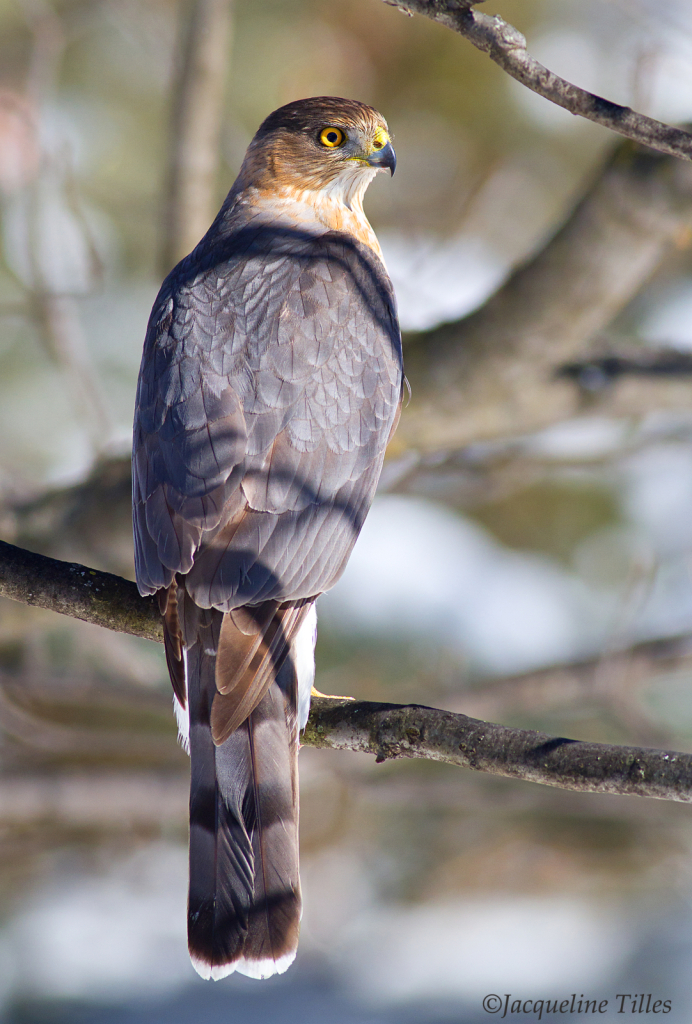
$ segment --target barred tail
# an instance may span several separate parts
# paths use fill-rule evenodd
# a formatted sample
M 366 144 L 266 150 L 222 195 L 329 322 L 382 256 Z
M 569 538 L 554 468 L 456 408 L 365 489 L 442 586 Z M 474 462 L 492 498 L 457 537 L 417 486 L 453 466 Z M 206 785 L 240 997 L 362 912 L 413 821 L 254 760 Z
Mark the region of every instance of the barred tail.
M 188 939 L 193 966 L 203 978 L 219 979 L 235 971 L 260 979 L 286 970 L 296 955 L 301 909 L 298 850 L 298 790 L 297 767 L 298 739 L 295 668 L 292 657 L 286 658 L 266 692 L 248 718 L 218 746 L 213 743 L 211 727 L 211 705 L 216 692 L 214 654 L 199 641 L 187 650 L 187 676 L 191 762 Z

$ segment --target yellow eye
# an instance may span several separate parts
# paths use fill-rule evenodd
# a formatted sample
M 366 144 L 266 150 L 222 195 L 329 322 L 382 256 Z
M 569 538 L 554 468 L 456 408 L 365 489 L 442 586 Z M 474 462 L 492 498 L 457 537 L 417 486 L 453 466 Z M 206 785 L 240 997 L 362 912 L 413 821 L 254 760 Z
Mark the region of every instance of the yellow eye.
M 346 135 L 340 128 L 333 126 L 324 128 L 320 133 L 319 140 L 326 148 L 337 148 L 343 144 L 346 140 Z

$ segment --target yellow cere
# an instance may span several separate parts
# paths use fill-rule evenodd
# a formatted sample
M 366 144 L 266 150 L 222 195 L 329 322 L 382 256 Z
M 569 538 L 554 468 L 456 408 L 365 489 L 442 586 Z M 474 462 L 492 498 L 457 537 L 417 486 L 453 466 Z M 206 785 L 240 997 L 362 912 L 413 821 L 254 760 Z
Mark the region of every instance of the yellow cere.
M 375 150 L 383 149 L 390 140 L 388 133 L 384 128 L 378 127 L 375 134 L 373 142 L 373 146 Z
M 346 135 L 341 129 L 335 126 L 330 126 L 322 129 L 319 136 L 320 143 L 329 148 L 337 148 L 343 144 L 346 140 Z

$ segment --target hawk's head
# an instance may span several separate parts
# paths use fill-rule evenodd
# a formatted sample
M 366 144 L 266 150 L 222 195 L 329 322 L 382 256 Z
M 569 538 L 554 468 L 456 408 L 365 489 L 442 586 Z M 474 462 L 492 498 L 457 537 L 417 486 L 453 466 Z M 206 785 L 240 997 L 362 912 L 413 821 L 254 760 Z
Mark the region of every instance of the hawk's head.
M 334 97 L 314 97 L 288 103 L 268 116 L 258 130 L 248 150 L 241 173 L 244 185 L 255 185 L 261 188 L 287 188 L 299 191 L 324 191 L 350 205 L 355 196 L 361 196 L 376 173 L 388 169 L 394 174 L 396 160 L 386 121 L 375 109 L 361 102 Z

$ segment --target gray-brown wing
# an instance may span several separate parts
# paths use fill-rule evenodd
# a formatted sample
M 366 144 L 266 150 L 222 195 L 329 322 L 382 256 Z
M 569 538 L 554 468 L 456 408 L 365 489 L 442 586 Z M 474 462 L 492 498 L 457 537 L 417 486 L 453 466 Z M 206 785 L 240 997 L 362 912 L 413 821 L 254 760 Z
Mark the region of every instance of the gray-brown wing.
M 227 609 L 268 600 L 294 600 L 315 595 L 332 585 L 343 567 L 372 500 L 400 399 L 402 375 L 400 338 L 389 280 L 377 256 L 348 236 L 336 232 L 318 236 L 287 229 L 247 226 L 213 242 L 205 240 L 166 280 L 152 312 L 140 373 L 133 450 L 134 511 L 137 581 L 143 594 L 169 585 L 175 573 L 186 573 L 186 589 L 199 606 Z

